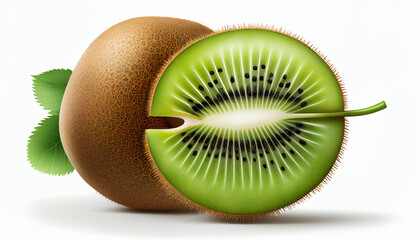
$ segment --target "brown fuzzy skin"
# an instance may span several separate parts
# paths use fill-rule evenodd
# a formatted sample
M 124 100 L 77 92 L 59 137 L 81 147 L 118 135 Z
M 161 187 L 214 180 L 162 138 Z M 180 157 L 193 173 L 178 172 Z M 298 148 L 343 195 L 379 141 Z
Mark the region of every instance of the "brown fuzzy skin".
M 146 141 L 145 130 L 149 128 L 167 128 L 167 122 L 158 118 L 150 118 L 149 106 L 157 80 L 157 76 L 168 59 L 180 49 L 190 42 L 212 33 L 210 29 L 198 23 L 180 19 L 160 17 L 142 17 L 124 21 L 108 29 L 95 40 L 84 53 L 71 76 L 62 102 L 60 116 L 60 134 L 64 148 L 71 162 L 82 178 L 102 195 L 118 203 L 132 208 L 146 210 L 172 210 L 185 208 L 184 204 L 169 194 L 178 191 L 165 184 L 150 155 Z

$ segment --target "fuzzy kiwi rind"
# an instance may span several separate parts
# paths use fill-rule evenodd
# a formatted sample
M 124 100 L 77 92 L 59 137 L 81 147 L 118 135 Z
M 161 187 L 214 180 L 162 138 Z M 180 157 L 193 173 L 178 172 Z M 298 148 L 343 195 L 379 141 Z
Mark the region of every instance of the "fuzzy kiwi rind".
M 279 77 L 276 69 L 275 75 L 269 71 L 270 66 L 266 66 L 265 60 L 251 63 L 248 70 L 242 71 L 240 77 L 236 73 L 232 78 L 219 76 L 224 71 L 232 72 L 232 67 L 228 70 L 213 63 L 214 66 L 203 64 L 204 71 L 206 71 L 209 78 L 204 81 L 191 81 L 195 84 L 196 92 L 205 92 L 210 96 L 211 88 L 216 89 L 216 85 L 220 83 L 224 85 L 241 81 L 238 77 L 242 79 L 247 78 L 252 87 L 253 82 L 257 84 L 257 89 L 249 89 L 250 85 L 242 84 L 237 85 L 235 90 L 230 86 L 231 91 L 216 91 L 212 97 L 204 96 L 200 99 L 199 95 L 188 94 L 195 86 L 186 86 L 191 88 L 185 91 L 189 97 L 185 97 L 184 103 L 190 104 L 190 109 L 181 107 L 181 111 L 172 111 L 179 106 L 168 104 L 161 109 L 162 102 L 171 102 L 167 97 L 173 94 L 180 98 L 182 94 L 175 94 L 171 91 L 159 91 L 159 85 L 155 93 L 153 102 L 156 107 L 151 109 L 152 115 L 161 116 L 172 116 L 181 114 L 188 115 L 199 118 L 205 117 L 215 113 L 203 112 L 201 111 L 207 107 L 219 106 L 227 102 L 246 97 L 252 98 L 259 97 L 265 101 L 270 100 L 292 102 L 304 109 L 301 113 L 336 112 L 341 112 L 341 114 L 331 114 L 327 120 L 326 115 L 320 117 L 325 119 L 301 119 L 301 121 L 289 121 L 288 126 L 278 130 L 276 139 L 276 133 L 267 139 L 265 145 L 255 141 L 254 146 L 258 144 L 259 150 L 249 148 L 253 145 L 250 141 L 244 143 L 239 140 L 234 143 L 226 139 L 217 139 L 212 143 L 205 143 L 208 138 L 196 133 L 200 130 L 200 126 L 196 127 L 198 129 L 180 129 L 181 132 L 148 130 L 148 142 L 153 157 L 166 179 L 179 190 L 182 194 L 178 192 L 174 194 L 183 199 L 190 206 L 199 210 L 216 216 L 224 219 L 241 220 L 247 220 L 259 218 L 268 215 L 277 213 L 285 209 L 290 208 L 308 198 L 313 193 L 321 188 L 330 178 L 337 166 L 337 163 L 341 157 L 347 137 L 347 121 L 341 117 L 345 116 L 346 98 L 344 87 L 337 72 L 324 55 L 320 54 L 312 45 L 308 46 L 306 42 L 299 37 L 283 30 L 268 29 L 259 27 L 241 27 L 242 32 L 248 31 L 251 35 L 263 31 L 270 32 L 269 34 L 281 34 L 277 37 L 289 38 L 292 44 L 302 45 L 297 48 L 305 48 L 305 54 L 309 54 L 316 55 L 317 61 L 323 62 L 318 66 L 330 72 L 323 76 L 331 79 L 330 83 L 335 89 L 327 93 L 324 97 L 325 98 L 335 94 L 335 98 L 329 98 L 326 105 L 318 104 L 318 107 L 306 107 L 309 105 L 300 94 L 308 91 L 300 86 L 295 85 L 300 83 L 295 78 L 293 82 L 287 81 L 287 70 L 293 74 L 293 70 L 285 69 Z M 321 172 L 306 179 L 312 182 L 297 192 L 293 192 L 294 188 L 286 188 L 285 194 L 289 193 L 289 198 L 280 200 L 281 203 L 277 203 L 279 196 L 272 202 L 268 203 L 264 200 L 265 194 L 269 194 L 272 191 L 266 191 L 261 195 L 256 194 L 255 198 L 250 198 L 246 196 L 257 190 L 251 186 L 249 191 L 241 195 L 241 190 L 232 193 L 232 197 L 228 198 L 222 197 L 231 191 L 238 190 L 233 188 L 214 198 L 222 188 L 216 187 L 214 192 L 206 190 L 217 184 L 203 184 L 202 179 L 190 179 L 186 180 L 186 175 L 175 174 L 186 169 L 174 169 L 176 165 L 166 165 L 167 162 L 175 161 L 173 156 L 161 153 L 171 151 L 161 146 L 163 142 L 174 141 L 172 144 L 176 145 L 182 142 L 185 144 L 182 150 L 176 149 L 178 158 L 183 159 L 193 158 L 195 156 L 200 155 L 200 151 L 211 152 L 206 157 L 211 159 L 216 156 L 219 161 L 219 165 L 215 173 L 215 181 L 218 177 L 217 175 L 220 168 L 220 160 L 222 153 L 226 161 L 234 162 L 239 160 L 240 163 L 248 161 L 245 165 L 241 164 L 240 172 L 244 170 L 247 165 L 257 162 L 255 158 L 247 156 L 243 158 L 239 153 L 240 159 L 235 151 L 235 144 L 241 146 L 249 152 L 256 151 L 250 156 L 258 156 L 260 152 L 265 152 L 268 156 L 272 145 L 283 146 L 283 152 L 277 153 L 277 158 L 293 157 L 293 155 L 297 153 L 301 155 L 296 148 L 286 149 L 284 142 L 290 142 L 290 138 L 298 135 L 303 131 L 296 126 L 303 126 L 302 121 L 306 122 L 306 126 L 320 125 L 324 127 L 336 126 L 336 129 L 327 129 L 327 132 L 335 132 L 334 137 L 331 142 L 326 142 L 324 146 L 331 147 L 331 144 L 336 143 L 326 158 L 330 159 L 322 166 L 312 166 L 312 168 L 322 168 Z M 174 56 L 162 73 L 160 82 L 158 84 L 163 84 L 161 88 L 166 90 L 176 88 L 176 84 L 172 85 L 165 81 L 165 73 L 175 79 L 182 76 L 170 75 L 171 65 L 176 65 L 176 61 L 181 61 L 176 57 L 183 54 L 189 54 L 188 51 L 193 45 L 201 44 L 199 40 Z M 263 161 L 258 160 L 260 175 L 262 169 L 268 169 L 274 166 L 277 168 L 278 172 L 282 173 L 286 171 L 287 161 L 269 160 Z M 272 91 L 272 87 L 267 87 L 275 84 L 279 86 L 275 89 L 282 88 L 294 89 L 292 93 L 287 96 L 288 92 L 283 92 L 283 96 L 279 98 L 279 92 Z M 239 29 L 233 28 L 218 33 L 212 37 L 214 39 L 218 37 L 223 38 L 224 33 L 237 31 Z M 306 146 L 307 142 L 302 138 L 297 137 L 294 142 L 301 146 Z M 205 74 L 195 69 L 198 78 Z M 263 89 L 260 89 L 259 81 L 264 81 Z M 229 103 L 221 107 L 223 109 L 229 109 Z M 189 57 L 193 59 L 200 56 L 192 54 Z M 157 151 L 155 146 L 159 146 L 163 150 Z M 182 151 L 186 152 L 184 149 L 187 149 L 187 155 L 182 155 Z M 179 69 L 175 69 L 183 74 L 186 73 Z M 199 160 L 205 161 L 206 156 L 200 156 L 204 158 Z M 253 205 L 259 205 L 259 208 L 253 208 Z M 202 194 L 201 199 L 195 196 Z M 312 173 L 308 169 L 305 174 Z M 165 99 L 159 104 L 160 98 Z M 184 62 L 187 67 L 193 67 Z M 292 74 L 288 76 L 299 78 Z M 298 176 L 294 181 L 300 181 Z M 312 117 L 318 118 L 319 116 L 313 115 Z M 338 118 L 331 118 L 335 116 L 341 116 Z M 188 160 L 183 160 L 182 165 Z M 287 180 L 287 175 L 282 176 Z M 210 44 L 206 50 L 212 47 Z M 200 175 L 197 169 L 196 175 Z M 217 203 L 213 206 L 212 201 Z M 226 162 L 226 173 L 228 168 Z M 249 176 L 244 173 L 245 178 Z M 257 74 L 250 72 L 257 71 Z M 203 100 L 202 102 L 196 100 L 198 99 Z M 189 191 L 194 188 L 196 191 Z M 234 145 L 232 148 L 226 147 Z M 306 157 L 301 157 L 304 161 Z M 208 167 L 212 164 L 208 162 Z M 242 191 L 244 187 L 242 182 Z M 361 113 L 353 113 L 356 115 Z M 265 184 L 269 184 L 267 180 Z M 260 71 L 265 73 L 260 74 Z M 239 205 L 244 205 L 236 208 Z
M 168 210 L 185 209 L 185 205 L 169 193 L 177 191 L 161 181 L 162 177 L 151 158 L 146 141 L 145 128 L 167 128 L 171 126 L 164 118 L 151 118 L 149 104 L 159 73 L 171 56 L 195 40 L 211 34 L 212 30 L 201 24 L 187 20 L 164 17 L 141 17 L 127 20 L 112 26 L 94 40 L 81 57 L 71 76 L 63 98 L 60 114 L 60 134 L 64 149 L 72 164 L 83 179 L 98 192 L 110 200 L 131 208 L 145 210 Z

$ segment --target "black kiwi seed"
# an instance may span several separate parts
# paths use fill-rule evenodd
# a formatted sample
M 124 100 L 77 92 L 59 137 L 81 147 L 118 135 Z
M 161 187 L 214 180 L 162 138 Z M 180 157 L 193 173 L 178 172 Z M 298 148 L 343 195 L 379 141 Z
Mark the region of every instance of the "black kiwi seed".
M 206 96 L 205 99 L 209 104 L 214 105 L 214 101 L 208 96 Z
M 191 154 L 194 156 L 198 155 L 197 154 L 197 151 L 195 151 Z
M 253 162 L 256 162 L 256 158 L 253 158 Z
M 304 125 L 301 123 L 296 123 L 295 125 L 300 128 L 302 128 Z
M 218 139 L 220 140 L 218 141 L 216 146 L 218 150 L 219 149 L 220 149 L 222 145 L 222 139 Z
M 283 153 L 281 154 L 283 158 L 286 158 L 287 157 L 285 153 Z
M 286 80 L 287 79 L 287 75 L 285 73 L 283 76 L 283 80 Z
M 227 92 L 223 92 L 222 95 L 224 100 L 229 100 L 229 98 L 227 94 L 225 93 Z M 223 91 L 222 89 L 221 91 Z
M 272 73 L 270 73 L 269 76 L 272 77 L 275 75 Z
M 240 147 L 241 149 L 245 149 L 245 143 L 242 139 L 240 142 Z
M 290 152 L 291 154 L 295 154 L 294 150 L 291 149 Z
M 218 72 L 223 72 L 222 68 L 218 68 Z
M 236 159 L 237 160 L 239 160 L 239 156 L 237 154 Z
M 213 84 L 218 84 L 218 80 L 216 79 L 212 81 L 215 83 Z
M 299 143 L 303 145 L 306 145 L 306 141 L 302 140 L 299 140 Z
M 267 97 L 268 97 L 270 93 L 269 89 L 266 89 L 264 92 L 264 96 Z
M 209 75 L 214 75 L 216 73 L 213 71 L 208 72 L 211 74 Z
M 186 132 L 182 132 L 181 135 L 181 136 L 185 136 L 186 134 Z
M 257 77 L 255 76 L 253 76 L 252 79 L 253 82 L 256 82 L 257 81 Z
M 253 70 L 257 70 L 258 69 L 257 66 L 253 66 Z
M 270 148 L 272 148 L 270 149 L 274 151 L 276 148 L 275 149 L 275 144 L 273 143 L 271 139 L 269 139 L 268 143 Z
M 245 90 L 242 86 L 239 90 L 239 92 L 241 96 L 241 97 L 245 97 Z
M 285 167 L 283 166 L 280 167 L 281 171 L 285 171 Z
M 264 91 L 263 86 L 260 86 L 258 93 L 259 96 L 262 97 L 264 93 Z
M 254 87 L 253 90 L 253 95 L 252 93 L 253 97 L 256 97 L 258 93 L 257 90 L 258 92 L 257 87 Z
M 246 145 L 246 150 L 249 151 L 250 149 L 250 145 L 248 141 L 246 139 L 245 147 Z
M 267 165 L 265 164 L 262 165 L 264 166 L 262 167 L 267 168 Z
M 209 108 L 209 103 L 205 101 L 201 102 L 202 105 L 207 108 L 208 106 Z
M 241 97 L 245 97 L 246 94 L 244 88 L 240 88 L 240 93 Z
M 269 79 L 267 82 L 270 84 L 272 84 L 272 79 Z
M 233 76 L 232 75 L 230 79 L 230 80 L 232 84 L 235 80 Z
M 251 95 L 251 89 L 249 85 L 246 90 L 246 93 L 249 98 Z
M 234 96 L 238 98 L 240 95 L 239 91 L 238 90 L 234 90 Z
M 264 69 L 265 69 L 265 65 L 261 65 L 261 68 Z
M 280 83 L 279 86 L 281 89 L 284 85 L 284 83 Z
M 261 81 L 265 80 L 264 79 L 264 76 L 260 76 L 259 79 Z
M 303 89 L 299 88 L 298 91 L 299 94 L 302 94 L 303 93 Z
M 289 82 L 287 83 L 286 83 L 285 87 L 288 88 L 290 87 L 291 83 Z
M 202 109 L 204 107 L 200 104 L 195 103 L 195 105 L 198 109 Z
M 272 160 L 269 162 L 272 164 L 274 164 L 274 161 Z
M 211 153 L 208 153 L 207 156 L 209 159 L 211 157 Z
M 194 106 L 190 107 L 196 112 L 198 112 L 199 111 L 198 107 Z
M 258 155 L 262 158 L 264 156 L 263 153 L 261 153 Z
M 192 146 L 194 145 L 190 144 L 189 143 L 188 148 L 192 148 Z
M 228 93 L 229 97 L 232 98 L 233 98 L 234 94 L 232 90 L 229 90 Z
M 218 158 L 219 155 L 216 153 L 214 154 L 214 158 Z
M 204 87 L 200 85 L 198 86 L 199 90 L 204 91 Z
M 187 99 L 190 103 L 194 103 L 195 102 L 191 99 Z
M 249 78 L 250 77 L 249 73 L 245 73 L 245 78 Z
M 213 87 L 213 83 L 209 82 L 208 85 L 211 89 Z
M 246 162 L 247 159 L 244 157 L 243 158 L 243 162 Z
M 301 103 L 300 106 L 303 107 L 307 106 L 307 102 L 305 101 Z

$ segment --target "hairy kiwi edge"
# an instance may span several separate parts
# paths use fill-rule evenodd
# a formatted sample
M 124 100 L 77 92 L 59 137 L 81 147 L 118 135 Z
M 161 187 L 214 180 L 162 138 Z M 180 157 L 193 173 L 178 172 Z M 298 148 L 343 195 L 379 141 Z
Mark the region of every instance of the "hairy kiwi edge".
M 258 220 L 267 217 L 277 215 L 288 210 L 292 210 L 296 206 L 301 204 L 318 192 L 329 182 L 337 169 L 344 153 L 345 147 L 348 141 L 348 136 L 349 124 L 348 120 L 344 117 L 344 130 L 343 139 L 338 156 L 331 169 L 322 181 L 322 182 L 300 199 L 282 208 L 272 211 L 258 214 L 242 215 L 237 215 L 224 213 L 207 208 L 192 201 L 186 197 L 172 186 L 158 169 L 156 164 L 153 164 L 153 174 L 155 178 L 171 197 L 180 201 L 188 208 L 196 210 L 200 212 L 217 218 L 224 221 L 233 222 L 244 222 Z M 183 51 L 195 43 L 201 40 L 211 36 L 230 31 L 245 29 L 254 29 L 274 31 L 291 37 L 301 42 L 311 49 L 326 63 L 333 73 L 338 81 L 342 93 L 344 104 L 344 110 L 348 109 L 347 100 L 347 94 L 341 77 L 336 69 L 325 54 L 321 53 L 314 45 L 300 36 L 284 29 L 271 26 L 256 24 L 243 24 L 239 25 L 227 26 L 219 30 L 196 39 L 186 44 L 185 47 L 180 49 L 167 60 L 161 69 L 155 80 L 151 85 L 150 93 L 147 110 L 151 113 L 153 95 L 160 79 L 166 69 L 173 60 Z M 149 150 L 147 154 L 152 160 L 153 158 Z M 147 137 L 145 138 L 146 143 L 148 147 Z M 157 118 L 161 118 L 165 119 L 165 117 L 155 117 Z

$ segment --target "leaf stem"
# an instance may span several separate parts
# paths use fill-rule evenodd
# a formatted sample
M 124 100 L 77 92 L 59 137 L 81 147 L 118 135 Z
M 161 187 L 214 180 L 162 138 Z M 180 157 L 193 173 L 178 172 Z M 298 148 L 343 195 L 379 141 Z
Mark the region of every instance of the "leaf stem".
M 360 116 L 374 113 L 384 109 L 387 107 L 386 103 L 383 101 L 379 103 L 366 108 L 361 109 L 344 111 L 338 112 L 316 113 L 308 113 L 294 114 L 290 114 L 287 118 L 287 119 L 306 118 L 316 118 L 337 117 L 343 117 Z

